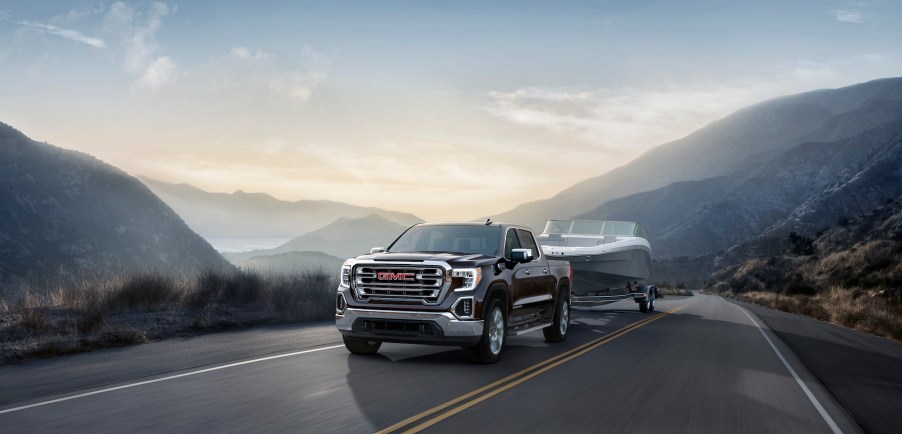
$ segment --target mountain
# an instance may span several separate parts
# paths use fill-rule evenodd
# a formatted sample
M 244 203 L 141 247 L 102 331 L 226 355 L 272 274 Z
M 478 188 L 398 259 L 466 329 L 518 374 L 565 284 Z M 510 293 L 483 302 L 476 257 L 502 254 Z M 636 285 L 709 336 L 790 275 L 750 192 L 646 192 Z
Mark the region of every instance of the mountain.
M 409 227 L 388 220 L 377 214 L 371 214 L 364 217 L 352 219 L 346 218 L 340 218 L 322 228 L 295 238 L 278 247 L 272 249 L 235 253 L 224 253 L 225 258 L 238 265 L 256 256 L 264 256 L 287 252 L 318 251 L 343 259 L 358 256 L 369 252 L 372 247 L 386 247 Z
M 698 181 L 749 173 L 795 146 L 807 142 L 823 143 L 849 139 L 898 118 L 898 110 L 902 96 L 902 78 L 888 78 L 838 89 L 820 90 L 773 99 L 743 109 L 710 124 L 683 138 L 654 148 L 624 166 L 574 185 L 551 198 L 523 204 L 512 210 L 493 216 L 493 220 L 520 223 L 541 231 L 547 218 L 568 218 L 592 212 L 612 200 L 665 187 L 677 182 Z
M 211 193 L 187 184 L 172 184 L 143 177 L 139 178 L 158 196 L 182 216 L 191 228 L 206 238 L 229 237 L 263 237 L 296 236 L 322 227 L 340 217 L 355 218 L 375 214 L 406 227 L 423 221 L 415 215 L 330 201 L 303 200 L 294 202 L 283 201 L 262 193 L 247 193 L 240 191 L 232 193 Z
M 139 181 L 120 170 L 89 155 L 34 141 L 8 125 L 0 123 L 0 245 L 0 281 L 18 278 L 83 274 L 93 275 L 153 269 L 182 272 L 211 268 L 232 268 L 206 241 L 190 230 L 177 214 Z
M 890 289 L 898 296 L 902 293 L 899 289 L 902 282 L 902 194 L 860 215 L 842 220 L 840 224 L 820 231 L 811 237 L 794 233 L 782 239 L 781 248 L 764 256 L 748 258 L 735 264 L 719 268 L 711 277 L 707 286 L 718 291 L 766 291 L 812 295 L 836 288 L 873 290 Z
M 278 253 L 273 255 L 255 256 L 248 259 L 238 264 L 239 268 L 255 270 L 262 272 L 286 273 L 309 272 L 322 270 L 337 275 L 344 261 L 343 259 L 320 252 L 307 252 L 303 251 L 299 252 L 294 252 Z

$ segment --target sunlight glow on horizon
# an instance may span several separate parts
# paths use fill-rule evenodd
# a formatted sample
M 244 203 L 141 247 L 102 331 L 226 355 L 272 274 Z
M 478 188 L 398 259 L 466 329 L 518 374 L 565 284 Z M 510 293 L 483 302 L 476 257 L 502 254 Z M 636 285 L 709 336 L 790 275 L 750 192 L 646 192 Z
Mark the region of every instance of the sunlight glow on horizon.
M 130 173 L 218 192 L 263 192 L 283 200 L 322 199 L 412 213 L 428 220 L 472 219 L 505 211 L 522 203 L 547 198 L 576 183 L 622 165 L 651 148 L 683 136 L 744 106 L 782 95 L 900 75 L 902 63 L 900 4 L 826 2 L 821 8 L 771 1 L 728 10 L 717 1 L 688 5 L 659 2 L 641 7 L 614 2 L 578 2 L 566 5 L 468 2 L 413 4 L 408 2 L 354 3 L 274 2 L 265 6 L 193 2 L 187 4 L 102 2 L 75 8 L 64 2 L 22 2 L 4 3 L 0 12 L 0 119 L 36 140 L 89 153 Z

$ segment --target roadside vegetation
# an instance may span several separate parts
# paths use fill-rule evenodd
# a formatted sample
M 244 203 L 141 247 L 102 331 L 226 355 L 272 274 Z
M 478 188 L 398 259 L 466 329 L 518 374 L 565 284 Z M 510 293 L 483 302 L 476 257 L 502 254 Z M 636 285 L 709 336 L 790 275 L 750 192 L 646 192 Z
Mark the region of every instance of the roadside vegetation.
M 655 285 L 658 287 L 658 294 L 666 296 L 666 295 L 677 296 L 694 296 L 693 292 L 687 288 L 685 282 L 680 282 L 675 284 L 665 281 Z
M 0 288 L 0 364 L 14 363 L 27 358 L 76 353 L 101 348 L 135 344 L 169 337 L 264 324 L 280 324 L 330 320 L 334 313 L 334 293 L 337 283 L 335 274 L 320 270 L 289 274 L 265 274 L 247 270 L 232 271 L 210 271 L 192 275 L 169 275 L 157 272 L 147 272 L 101 280 L 83 278 L 71 283 L 39 284 L 32 282 L 21 283 L 15 288 Z
M 810 236 L 794 233 L 787 234 L 783 253 L 765 258 L 755 258 L 740 264 L 727 267 L 713 274 L 706 286 L 706 290 L 779 310 L 808 316 L 902 341 L 902 200 L 897 199 L 869 213 L 852 219 L 844 217 L 837 220 L 837 226 Z

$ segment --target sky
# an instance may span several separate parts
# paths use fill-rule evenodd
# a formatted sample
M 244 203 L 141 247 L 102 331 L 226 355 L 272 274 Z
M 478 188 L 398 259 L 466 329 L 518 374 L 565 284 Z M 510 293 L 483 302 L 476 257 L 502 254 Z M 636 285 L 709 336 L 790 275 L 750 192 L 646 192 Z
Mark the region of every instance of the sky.
M 130 173 L 219 192 L 265 192 L 283 200 L 324 199 L 409 212 L 428 220 L 472 219 L 505 211 L 521 203 L 547 198 L 582 180 L 605 173 L 656 146 L 681 137 L 744 106 L 781 95 L 842 86 L 902 74 L 902 2 L 896 1 L 509 1 L 298 1 L 82 2 L 6 0 L 0 4 L 0 119 L 36 140 L 89 153 Z

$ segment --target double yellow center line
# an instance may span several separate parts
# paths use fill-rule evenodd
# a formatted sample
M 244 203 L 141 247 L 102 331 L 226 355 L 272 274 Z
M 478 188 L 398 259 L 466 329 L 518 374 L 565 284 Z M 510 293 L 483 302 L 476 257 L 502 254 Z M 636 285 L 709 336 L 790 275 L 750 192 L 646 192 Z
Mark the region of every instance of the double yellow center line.
M 404 433 L 417 433 L 469 408 L 514 387 L 551 369 L 561 365 L 585 354 L 633 330 L 663 318 L 685 308 L 692 303 L 688 303 L 637 322 L 563 353 L 522 370 L 442 404 L 413 416 L 377 432 L 377 434 L 385 434 L 399 431 L 405 428 Z

